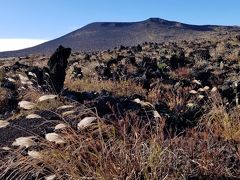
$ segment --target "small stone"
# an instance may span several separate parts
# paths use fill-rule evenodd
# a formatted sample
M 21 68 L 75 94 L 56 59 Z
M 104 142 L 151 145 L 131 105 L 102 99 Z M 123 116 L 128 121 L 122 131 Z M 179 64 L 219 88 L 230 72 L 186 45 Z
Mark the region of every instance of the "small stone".
M 220 65 L 220 69 L 223 70 L 224 66 L 224 64 L 221 60 Z
M 188 108 L 192 108 L 196 105 L 193 103 L 188 103 L 187 106 Z
M 189 91 L 190 94 L 197 94 L 198 92 L 194 90 Z
M 29 79 L 29 78 L 24 76 L 20 74 L 18 74 L 19 77 L 22 84 L 25 85 L 32 85 L 33 84 Z
M 36 74 L 31 72 L 28 72 L 28 75 L 33 77 L 36 78 L 37 78 Z
M 6 146 L 1 148 L 1 149 L 5 151 L 10 151 L 11 149 L 12 148 Z
M 46 175 L 45 180 L 52 180 L 56 179 L 56 175 L 54 174 L 52 175 L 47 176 Z
M 217 87 L 213 87 L 211 90 L 211 92 L 216 92 L 217 91 Z
M 7 78 L 8 80 L 9 81 L 15 83 L 16 81 L 15 80 L 11 78 Z
M 22 101 L 17 104 L 21 107 L 20 108 L 27 110 L 30 110 L 34 108 L 34 107 L 37 105 L 33 103 L 28 101 Z
M 41 96 L 38 100 L 40 102 L 48 100 L 55 99 L 59 96 L 56 95 L 45 95 Z
M 234 87 L 238 88 L 236 87 L 238 87 L 238 82 L 236 80 L 234 83 Z
M 193 83 L 200 85 L 201 85 L 201 82 L 198 80 L 193 80 Z
M 142 101 L 138 98 L 134 99 L 133 101 L 141 105 L 142 106 L 149 106 L 153 107 L 153 105 L 151 103 Z
M 154 118 L 161 118 L 160 113 L 159 115 L 158 111 L 154 110 L 153 113 Z
M 29 81 L 29 78 L 20 74 L 18 74 L 19 78 L 21 82 L 25 82 Z
M 10 124 L 8 121 L 6 121 L 0 120 L 0 128 L 4 128 Z
M 208 86 L 205 86 L 203 89 L 205 90 L 203 91 L 207 91 L 211 88 Z

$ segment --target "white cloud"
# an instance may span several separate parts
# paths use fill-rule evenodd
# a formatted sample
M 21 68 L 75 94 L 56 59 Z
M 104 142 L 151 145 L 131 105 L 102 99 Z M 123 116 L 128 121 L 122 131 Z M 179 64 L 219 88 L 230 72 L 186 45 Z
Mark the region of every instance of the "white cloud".
M 48 40 L 38 39 L 0 39 L 0 52 L 2 51 L 6 51 L 17 50 L 26 48 L 34 46 L 42 43 L 47 41 Z

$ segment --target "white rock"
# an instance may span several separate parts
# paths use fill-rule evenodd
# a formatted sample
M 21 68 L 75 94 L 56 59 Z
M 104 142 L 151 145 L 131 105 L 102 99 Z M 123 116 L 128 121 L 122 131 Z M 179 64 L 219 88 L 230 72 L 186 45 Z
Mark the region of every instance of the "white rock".
M 45 72 L 44 74 L 49 77 L 51 76 L 49 74 Z
M 38 100 L 40 102 L 47 100 L 53 99 L 57 98 L 57 95 L 45 95 L 41 96 Z
M 158 111 L 154 110 L 153 113 L 154 118 L 161 118 L 160 113 L 159 115 Z
M 199 88 L 198 90 L 199 92 L 203 92 L 206 91 L 202 88 Z
M 153 105 L 151 103 L 142 101 L 138 98 L 134 99 L 133 101 L 141 105 L 142 106 L 149 106 L 153 107 Z
M 22 86 L 23 87 L 18 88 L 18 90 L 26 90 L 26 88 Z
M 198 97 L 199 99 L 203 99 L 204 97 L 204 95 L 199 95 Z
M 24 82 L 26 83 L 21 83 L 24 84 L 30 85 L 30 88 L 32 84 L 33 86 L 33 82 L 29 81 Z
M 205 90 L 203 91 L 208 91 L 210 89 L 209 86 L 205 86 L 203 89 Z
M 193 80 L 193 83 L 200 85 L 201 85 L 201 82 L 198 80 Z
M 211 92 L 216 92 L 217 91 L 217 87 L 213 87 L 211 90 Z
M 34 108 L 34 107 L 37 105 L 33 103 L 28 101 L 22 101 L 17 104 L 21 107 L 20 108 L 27 110 L 30 110 Z
M 29 78 L 20 74 L 18 74 L 18 75 L 20 79 L 21 83 L 25 85 L 25 84 L 28 85 L 32 85 L 33 84 L 29 79 Z
M 92 122 L 96 120 L 98 118 L 94 117 L 86 117 L 84 118 L 79 122 L 77 126 L 79 130 L 80 129 L 83 129 L 90 126 Z
M 68 125 L 63 123 L 59 123 L 61 124 L 57 124 L 54 129 L 57 130 L 64 129 L 68 127 Z
M 60 134 L 54 133 L 49 133 L 45 135 L 46 140 L 51 141 L 49 142 L 53 142 L 57 144 L 61 144 L 65 143 L 65 142 L 64 138 L 59 135 Z
M 10 151 L 12 149 L 6 146 L 4 147 L 1 148 L 1 149 L 6 151 Z
M 35 114 L 31 114 L 27 116 L 26 115 L 26 119 L 40 119 L 43 118 L 39 115 Z
M 236 100 L 236 106 L 239 107 L 239 98 L 237 96 L 235 100 Z
M 28 76 L 29 75 L 33 77 L 37 78 L 36 74 L 31 72 L 28 72 Z
M 29 81 L 29 78 L 20 74 L 18 74 L 19 77 L 21 82 L 24 82 Z
M 9 81 L 15 83 L 16 81 L 15 80 L 11 78 L 7 78 L 8 80 Z
M 46 177 L 45 176 L 45 180 L 53 180 L 57 177 L 56 176 L 55 174 L 51 175 L 50 175 Z
M 42 156 L 40 152 L 32 150 L 33 151 L 28 151 L 28 155 L 33 158 L 38 159 L 40 159 Z
M 27 148 L 35 144 L 35 141 L 33 139 L 37 137 L 33 136 L 30 136 L 28 137 L 20 137 L 16 139 L 15 140 L 12 144 L 14 146 L 26 147 Z
M 224 64 L 221 60 L 220 65 L 220 66 L 221 71 L 224 67 Z
M 238 82 L 236 81 L 235 80 L 234 85 L 237 89 L 238 85 Z
M 189 91 L 190 94 L 197 94 L 198 92 L 194 90 Z
M 56 109 L 61 110 L 62 110 L 70 108 L 71 108 L 75 107 L 71 105 L 63 105 L 65 106 L 61 106 Z
M 195 104 L 193 103 L 188 103 L 187 106 L 189 108 L 191 108 L 195 106 Z
M 9 125 L 10 123 L 7 121 L 0 120 L 0 128 L 3 128 Z

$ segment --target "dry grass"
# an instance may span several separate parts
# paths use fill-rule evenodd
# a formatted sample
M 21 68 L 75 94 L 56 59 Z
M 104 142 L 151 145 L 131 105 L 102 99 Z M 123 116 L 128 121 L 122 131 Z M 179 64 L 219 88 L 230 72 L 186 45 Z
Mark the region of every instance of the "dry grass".
M 36 141 L 37 145 L 26 149 L 12 149 L 5 160 L 4 158 L 0 167 L 0 179 L 28 179 L 26 178 L 40 179 L 49 175 L 55 175 L 57 179 L 116 179 L 189 179 L 193 178 L 208 179 L 224 179 L 228 178 L 233 179 L 239 177 L 240 173 L 239 148 L 239 109 L 234 109 L 228 112 L 222 103 L 218 94 L 212 95 L 210 110 L 201 120 L 198 127 L 186 130 L 185 136 L 177 136 L 165 139 L 163 129 L 165 125 L 165 119 L 160 118 L 155 125 L 142 125 L 140 117 L 133 113 L 127 115 L 115 123 L 108 124 L 98 117 L 98 122 L 85 129 L 79 130 L 75 127 L 69 124 L 69 128 L 62 130 L 56 132 L 65 140 L 65 144 L 58 145 L 48 141 L 42 137 L 38 137 Z M 183 103 L 184 94 L 179 93 L 172 102 L 172 106 L 176 106 Z M 26 154 L 30 150 L 38 151 L 37 157 L 32 157 Z M 172 99 L 173 94 L 169 94 L 169 98 Z M 84 111 L 79 113 L 83 115 Z
M 37 145 L 27 149 L 13 148 L 0 162 L 0 179 L 42 179 L 47 176 L 51 175 L 55 175 L 57 179 L 104 179 L 108 180 L 117 179 L 186 179 L 237 179 L 240 174 L 240 150 L 240 121 L 239 108 L 233 108 L 229 110 L 223 103 L 219 94 L 217 93 L 211 95 L 210 101 L 206 105 L 208 110 L 206 114 L 202 116 L 198 126 L 191 129 L 186 129 L 186 135 L 165 138 L 164 132 L 165 122 L 164 118 L 158 119 L 156 125 L 142 125 L 140 117 L 133 113 L 127 115 L 115 123 L 109 124 L 98 118 L 98 122 L 88 128 L 83 130 L 79 130 L 69 122 L 69 128 L 56 132 L 65 139 L 65 144 L 58 145 L 48 141 L 42 137 L 38 137 L 36 141 Z M 100 91 L 103 89 L 110 91 L 117 95 L 129 96 L 133 94 L 141 94 L 145 96 L 146 92 L 141 87 L 136 85 L 129 81 L 120 81 L 120 83 L 116 83 L 112 81 L 83 80 L 71 81 L 66 80 L 67 87 L 76 91 Z M 161 84 L 147 95 L 147 99 L 151 102 L 155 102 L 159 100 L 164 99 L 171 110 L 181 107 L 185 107 L 186 103 L 189 98 L 189 88 L 180 88 L 176 91 L 172 90 L 172 86 Z M 63 103 L 57 100 L 55 101 L 47 101 L 42 104 L 38 104 L 37 109 L 43 110 L 50 109 L 53 111 Z M 22 96 L 29 101 L 35 102 L 42 93 L 34 91 L 29 91 Z M 26 153 L 31 150 L 38 151 L 38 157 L 31 157 Z M 81 116 L 77 115 L 72 119 L 77 119 Z M 79 113 L 83 115 L 84 111 Z
M 0 70 L 0 84 L 2 82 L 5 76 L 5 74 L 1 68 Z
M 7 99 L 8 94 L 6 89 L 0 87 L 0 108 L 3 108 L 5 106 Z
M 65 81 L 65 86 L 69 88 L 70 90 L 79 91 L 92 91 L 101 92 L 102 90 L 106 90 L 113 93 L 115 95 L 126 96 L 130 96 L 134 94 L 138 94 L 144 96 L 146 95 L 146 90 L 141 86 L 129 80 L 123 80 L 116 82 L 109 80 L 99 80 L 89 79 L 75 80 L 71 80 L 69 79 Z
M 236 161 L 237 155 L 233 145 L 227 142 L 221 142 L 206 132 L 199 132 L 195 130 L 190 130 L 185 137 L 175 137 L 171 139 L 163 140 L 163 119 L 159 120 L 158 126 L 149 128 L 148 126 L 142 127 L 137 123 L 137 119 L 131 119 L 136 116 L 127 115 L 119 124 L 107 125 L 100 120 L 98 122 L 87 129 L 79 131 L 74 128 L 69 128 L 58 133 L 65 139 L 66 144 L 62 145 L 56 145 L 44 139 L 39 137 L 38 142 L 38 148 L 34 147 L 40 153 L 39 157 L 35 157 L 27 156 L 22 149 L 15 150 L 8 156 L 8 160 L 4 165 L 0 167 L 1 172 L 0 177 L 8 179 L 26 179 L 30 177 L 39 179 L 45 176 L 54 174 L 59 179 L 155 179 L 184 179 L 192 177 L 207 178 L 217 179 L 226 177 L 235 178 L 239 175 L 239 168 Z M 228 162 L 230 157 L 235 160 Z
M 43 93 L 36 89 L 28 89 L 27 91 L 23 91 L 21 95 L 21 99 L 23 99 L 27 101 L 33 102 L 37 102 L 38 98 L 42 96 L 43 94 Z
M 223 138 L 227 140 L 234 140 L 240 142 L 240 108 L 236 107 L 229 110 L 224 104 L 221 99 L 220 95 L 217 93 L 212 95 L 209 105 L 210 111 L 202 117 L 202 118 L 201 122 L 204 127 L 210 130 L 213 135 L 222 137 Z
M 227 57 L 228 60 L 231 61 L 236 61 L 240 62 L 239 50 L 238 49 L 230 53 Z
M 182 67 L 180 68 L 179 68 L 174 71 L 172 71 L 169 73 L 170 77 L 178 79 L 182 79 L 187 78 L 189 77 L 191 73 L 191 69 L 186 67 Z
M 187 104 L 187 100 L 189 97 L 189 93 L 188 93 L 191 89 L 190 87 L 178 88 L 176 92 L 176 89 L 175 91 L 173 85 L 165 84 L 159 84 L 158 86 L 153 89 L 148 93 L 147 100 L 150 102 L 155 103 L 159 101 L 165 101 L 171 110 L 175 108 L 175 107 L 182 106 Z
M 37 103 L 37 105 L 36 109 L 41 110 L 50 110 L 55 109 L 59 107 L 64 105 L 64 103 L 58 100 L 52 99 L 53 100 L 48 100 L 40 102 Z

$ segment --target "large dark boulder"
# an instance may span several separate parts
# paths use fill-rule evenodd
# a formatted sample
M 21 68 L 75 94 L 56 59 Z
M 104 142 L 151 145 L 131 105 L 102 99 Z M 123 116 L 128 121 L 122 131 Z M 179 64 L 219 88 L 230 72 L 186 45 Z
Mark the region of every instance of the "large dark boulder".
M 77 66 L 74 66 L 73 69 L 72 74 L 72 78 L 76 78 L 81 79 L 83 78 L 83 75 L 81 67 Z
M 180 50 L 178 51 L 174 54 L 171 56 L 170 61 L 170 66 L 172 69 L 176 69 L 184 66 L 185 64 L 185 55 L 184 51 Z
M 50 58 L 48 62 L 49 72 L 51 83 L 50 83 L 53 89 L 56 93 L 60 93 L 63 88 L 66 74 L 66 70 L 68 63 L 67 59 L 68 59 L 71 53 L 71 48 L 64 48 L 64 47 L 60 45 L 54 53 Z
M 194 69 L 193 73 L 191 74 L 196 78 L 194 79 L 200 80 L 203 86 L 211 86 L 211 82 L 210 82 L 211 80 L 212 75 L 213 77 L 212 70 L 210 69 L 199 69 L 201 70 L 197 69 Z
M 162 116 L 166 119 L 164 129 L 164 135 L 165 137 L 174 136 L 177 134 L 184 133 L 187 128 L 191 128 L 197 125 L 198 120 L 201 116 L 203 112 L 203 109 L 199 106 L 198 106 L 191 108 L 186 108 L 188 107 L 182 105 L 178 105 L 172 109 L 171 110 L 165 102 L 158 102 L 155 106 L 156 109 L 159 113 Z
M 16 85 L 12 82 L 7 79 L 3 79 L 0 83 L 0 87 L 6 88 L 13 91 L 16 90 Z
M 6 119 L 12 113 L 17 109 L 18 103 L 18 92 L 14 90 L 6 88 L 0 87 L 0 119 Z
M 157 60 L 156 59 L 152 59 L 148 57 L 143 57 L 142 64 L 142 68 L 146 70 L 150 70 L 149 69 L 153 70 L 157 70 L 158 69 Z
M 29 68 L 29 66 L 28 65 L 22 64 L 18 62 L 17 62 L 10 68 L 14 71 L 16 71 L 22 69 L 20 70 L 25 70 Z
M 195 59 L 198 59 L 207 60 L 211 58 L 209 49 L 205 49 L 203 47 L 202 49 L 198 49 L 192 53 L 195 55 Z
M 107 67 L 111 67 L 113 65 L 117 65 L 124 57 L 125 56 L 118 55 L 117 58 L 113 59 L 111 59 L 106 63 Z
M 228 103 L 233 104 L 231 103 L 236 104 L 236 97 L 240 98 L 239 97 L 240 87 L 240 83 L 238 82 L 236 82 L 228 81 L 224 83 L 220 88 L 221 89 L 219 89 L 222 96 L 222 97 L 226 99 Z
M 100 77 L 104 79 L 108 79 L 112 78 L 112 74 L 111 69 L 110 67 L 101 66 L 97 66 L 95 69 L 97 73 Z
M 236 37 L 240 42 L 240 35 L 236 35 Z
M 130 64 L 137 67 L 139 65 L 136 63 L 136 59 L 135 56 L 131 56 L 127 58 L 126 61 L 127 64 Z

